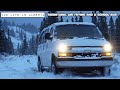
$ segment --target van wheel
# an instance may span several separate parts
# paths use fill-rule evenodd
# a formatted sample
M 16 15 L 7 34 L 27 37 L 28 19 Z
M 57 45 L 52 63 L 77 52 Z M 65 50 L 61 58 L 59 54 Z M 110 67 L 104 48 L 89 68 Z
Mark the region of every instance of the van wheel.
M 37 64 L 38 68 L 38 72 L 43 72 L 44 71 L 42 66 L 41 63 L 40 57 L 38 57 L 38 63 Z
M 58 69 L 54 63 L 51 65 L 51 70 L 55 75 L 58 74 Z
M 102 77 L 103 76 L 109 76 L 111 71 L 110 72 L 110 67 L 103 67 L 101 70 Z

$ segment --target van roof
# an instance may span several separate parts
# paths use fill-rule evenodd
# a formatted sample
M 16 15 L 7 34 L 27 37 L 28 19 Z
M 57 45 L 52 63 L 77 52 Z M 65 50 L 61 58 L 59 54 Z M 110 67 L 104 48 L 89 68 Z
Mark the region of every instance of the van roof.
M 69 24 L 75 24 L 88 25 L 94 25 L 96 24 L 85 22 L 59 22 L 55 23 L 52 23 L 56 26 Z
M 48 26 L 42 30 L 42 32 L 46 30 L 45 29 L 50 27 L 54 25 L 57 26 L 70 24 L 85 25 L 90 25 L 95 26 L 95 24 L 86 22 L 58 22 L 54 23 Z

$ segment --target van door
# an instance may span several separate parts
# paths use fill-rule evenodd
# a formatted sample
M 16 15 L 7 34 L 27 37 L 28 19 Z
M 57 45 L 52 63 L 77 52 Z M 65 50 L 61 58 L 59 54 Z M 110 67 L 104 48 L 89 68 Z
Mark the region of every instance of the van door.
M 48 59 L 49 61 L 48 54 L 48 43 L 49 45 L 48 40 L 45 39 L 45 35 L 48 31 L 50 29 L 46 29 L 45 33 L 44 34 L 44 40 L 43 49 L 42 54 L 43 52 L 42 56 L 43 60 L 42 61 L 42 65 L 46 67 L 50 66 L 49 65 L 50 60 L 49 62 Z
M 41 42 L 42 44 L 40 46 L 41 49 L 40 54 L 41 62 L 42 66 L 46 66 L 45 61 L 46 59 L 45 54 L 46 56 L 45 45 L 46 44 L 45 37 L 45 32 L 43 32 L 42 37 L 42 41 Z
M 47 40 L 46 43 L 46 55 L 48 63 L 47 64 L 50 68 L 51 65 L 51 61 L 52 49 L 52 40 Z M 53 28 L 51 28 L 53 27 L 49 28 L 49 32 L 52 38 L 53 36 Z

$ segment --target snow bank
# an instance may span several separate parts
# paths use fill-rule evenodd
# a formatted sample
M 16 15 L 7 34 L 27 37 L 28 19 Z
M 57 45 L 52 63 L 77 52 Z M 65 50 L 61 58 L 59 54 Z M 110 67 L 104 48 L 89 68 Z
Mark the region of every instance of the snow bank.
M 8 79 L 15 78 L 19 78 L 17 79 L 21 78 L 25 78 L 25 74 L 31 72 L 32 70 L 32 73 L 35 67 L 36 69 L 36 65 L 37 61 L 36 63 L 37 57 L 33 55 L 20 56 L 16 55 L 17 56 L 13 55 L 11 56 L 3 57 L 5 56 L 1 57 L 4 59 L 2 60 L 0 60 L 0 76 L 1 80 L 3 77 L 3 79 L 10 78 Z
M 11 55 L 12 56 L 6 55 L 7 56 L 0 55 L 0 79 L 116 79 L 120 78 L 120 54 L 116 54 L 115 59 L 116 59 L 116 63 L 112 65 L 111 70 L 111 75 L 106 77 L 104 77 L 90 73 L 85 74 L 81 75 L 83 74 L 77 74 L 72 72 L 68 70 L 66 70 L 62 73 L 57 75 L 55 75 L 51 72 L 46 72 L 46 71 L 42 73 L 41 72 L 37 72 L 37 56 L 35 55 L 23 55 L 25 56 Z
M 115 58 L 115 64 L 112 65 L 111 70 L 111 77 L 116 78 L 120 78 L 120 54 L 116 54 L 114 60 Z

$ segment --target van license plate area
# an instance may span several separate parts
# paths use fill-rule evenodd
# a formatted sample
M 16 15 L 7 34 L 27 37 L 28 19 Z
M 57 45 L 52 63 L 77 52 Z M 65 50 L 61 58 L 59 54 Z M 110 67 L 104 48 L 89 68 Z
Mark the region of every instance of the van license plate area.
M 88 53 L 90 54 L 85 53 L 81 55 L 78 55 L 74 56 L 74 59 L 100 59 L 101 57 L 97 54 L 92 54 Z
M 84 53 L 91 53 L 91 50 L 85 50 Z

